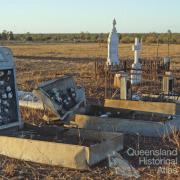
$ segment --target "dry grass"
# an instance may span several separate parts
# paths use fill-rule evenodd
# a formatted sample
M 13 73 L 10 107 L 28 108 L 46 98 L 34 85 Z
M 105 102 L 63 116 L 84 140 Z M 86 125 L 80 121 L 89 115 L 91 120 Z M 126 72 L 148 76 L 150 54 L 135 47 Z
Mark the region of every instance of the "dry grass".
M 7 46 L 12 49 L 15 56 L 25 56 L 46 57 L 59 57 L 86 58 L 91 57 L 89 58 L 97 57 L 97 58 L 101 57 L 106 58 L 107 56 L 107 45 L 105 44 L 91 43 L 68 43 L 64 44 L 62 43 L 60 44 L 39 44 L 21 45 L 17 45 Z M 142 57 L 156 57 L 157 48 L 156 44 L 148 44 L 150 45 L 143 44 L 142 47 L 142 54 L 141 52 Z M 132 44 L 120 44 L 119 49 L 120 58 L 124 58 L 124 57 L 128 58 L 133 57 L 132 46 Z M 170 55 L 173 56 L 180 56 L 180 45 L 171 45 L 170 48 Z M 162 57 L 167 56 L 167 44 L 163 44 L 159 46 L 159 56 Z
M 17 166 L 13 163 L 7 163 L 6 165 L 5 163 L 4 170 L 5 175 L 9 177 L 10 176 L 14 176 L 16 167 Z
M 171 143 L 179 149 L 180 149 L 180 131 L 179 131 L 175 128 L 174 127 L 170 129 L 172 129 L 172 134 L 171 134 L 167 137 L 169 142 Z
M 68 63 L 67 61 L 61 60 L 26 60 L 22 61 L 17 60 L 16 62 L 17 72 L 17 79 L 18 87 L 21 89 L 26 90 L 30 90 L 30 91 L 37 87 L 42 81 L 48 80 L 53 78 L 58 77 L 64 74 L 71 73 L 75 73 L 78 75 L 75 77 L 78 84 L 83 86 L 86 88 L 86 92 L 87 96 L 92 97 L 104 97 L 104 88 L 99 89 L 100 84 L 97 86 L 96 82 L 94 80 L 94 63 L 92 62 L 80 62 L 72 61 Z
M 31 45 L 17 45 L 9 46 L 13 51 L 14 55 L 19 56 L 25 56 L 40 57 L 35 60 L 30 58 L 25 60 L 21 59 L 16 59 L 18 88 L 25 90 L 33 90 L 40 82 L 60 76 L 66 73 L 78 73 L 76 77 L 77 82 L 86 88 L 86 95 L 89 97 L 103 98 L 104 94 L 104 90 L 102 86 L 102 83 L 98 84 L 94 80 L 94 63 L 86 58 L 91 57 L 101 57 L 106 58 L 107 52 L 106 44 L 103 44 L 101 48 L 99 44 L 68 44 L 40 45 L 35 44 Z M 107 162 L 104 162 L 95 167 L 93 167 L 91 171 L 80 171 L 64 168 L 44 165 L 16 160 L 2 156 L 0 156 L 0 179 L 6 179 L 10 178 L 19 179 L 48 179 L 46 180 L 56 179 L 124 179 L 117 176 L 107 167 Z M 126 150 L 130 147 L 137 149 L 139 144 L 142 149 L 158 149 L 160 148 L 165 149 L 168 147 L 175 147 L 179 148 L 180 138 L 175 132 L 171 137 L 165 139 L 153 138 L 148 138 L 133 136 L 127 136 L 125 139 L 125 148 L 122 153 L 140 172 L 142 179 L 171 179 L 169 178 L 177 179 L 180 177 L 176 175 L 170 176 L 166 174 L 157 174 L 157 167 L 137 167 L 137 159 L 126 157 Z M 41 122 L 44 111 L 36 111 L 24 109 L 21 109 L 22 116 L 24 120 L 33 123 L 37 123 Z M 156 45 L 143 45 L 143 49 L 142 56 L 145 57 L 155 56 L 156 50 Z M 131 45 L 122 44 L 120 47 L 121 56 L 132 57 L 133 53 L 131 50 Z M 171 55 L 176 56 L 180 56 L 180 45 L 171 45 Z M 165 56 L 167 53 L 167 45 L 160 45 L 160 56 Z M 47 58 L 53 59 L 52 57 L 58 57 L 60 60 L 50 60 Z M 177 167 L 180 174 L 180 166 L 178 165 Z M 84 58 L 84 60 L 78 60 L 78 58 Z M 71 58 L 64 60 L 63 57 Z

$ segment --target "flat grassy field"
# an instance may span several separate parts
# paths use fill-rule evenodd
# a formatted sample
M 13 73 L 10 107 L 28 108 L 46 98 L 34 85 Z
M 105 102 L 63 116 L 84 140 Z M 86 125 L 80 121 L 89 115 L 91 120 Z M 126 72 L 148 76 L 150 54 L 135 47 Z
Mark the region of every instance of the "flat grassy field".
M 44 80 L 62 75 L 66 73 L 78 73 L 79 82 L 83 84 L 89 84 L 90 86 L 95 82 L 91 79 L 94 74 L 94 59 L 106 59 L 107 55 L 107 44 L 89 43 L 65 43 L 63 44 L 30 44 L 8 45 L 8 47 L 12 49 L 13 53 L 16 58 L 17 76 L 18 84 L 21 89 L 27 90 L 31 90 L 37 85 Z M 154 44 L 148 45 L 143 44 L 142 47 L 141 58 L 155 58 L 157 55 L 157 45 Z M 125 58 L 133 58 L 132 44 L 120 44 L 119 49 L 120 59 Z M 170 45 L 170 55 L 174 57 L 180 57 L 180 45 Z M 163 57 L 167 56 L 167 44 L 161 44 L 159 47 L 159 57 Z
M 25 56 L 46 57 L 56 57 L 87 58 L 94 58 L 92 57 L 100 58 L 98 57 L 106 58 L 107 56 L 107 44 L 89 43 L 64 43 L 59 44 L 36 44 L 12 45 L 8 45 L 12 50 L 15 56 Z M 155 44 L 146 45 L 148 44 L 142 44 L 142 48 L 141 57 L 151 57 L 153 58 L 157 56 L 157 45 Z M 132 44 L 120 44 L 119 49 L 120 58 L 131 58 L 133 57 Z M 170 56 L 180 56 L 180 45 L 178 45 L 172 44 L 174 45 L 170 45 Z M 162 44 L 160 45 L 159 46 L 159 57 L 163 57 L 167 56 L 168 48 L 167 44 Z
M 88 43 L 70 44 L 28 44 L 8 45 L 12 50 L 15 57 L 15 61 L 16 67 L 18 88 L 22 90 L 31 91 L 35 88 L 43 81 L 51 79 L 69 73 L 74 73 L 76 74 L 75 78 L 78 84 L 84 86 L 86 91 L 86 96 L 98 99 L 99 100 L 104 97 L 104 93 L 103 82 L 96 82 L 94 78 L 94 63 L 93 59 L 97 58 L 101 58 L 105 59 L 107 56 L 107 44 L 102 44 Z M 115 174 L 108 166 L 107 162 L 105 161 L 89 170 L 90 171 L 81 171 L 58 167 L 37 164 L 13 159 L 2 156 L 0 156 L 0 179 L 43 179 L 47 180 L 62 179 L 83 179 L 81 180 L 90 179 L 109 179 L 107 180 L 116 179 L 124 179 L 115 175 Z M 175 134 L 168 138 L 148 138 L 137 136 L 125 136 L 125 145 L 124 149 L 121 153 L 140 173 L 142 179 L 178 179 L 179 175 L 175 174 L 169 175 L 167 173 L 163 174 L 159 174 L 157 171 L 157 167 L 150 167 L 146 166 L 142 167 L 137 167 L 137 158 L 126 158 L 126 150 L 131 147 L 137 150 L 139 147 L 145 149 L 159 149 L 178 148 L 178 158 L 180 158 L 180 134 Z M 21 114 L 24 121 L 35 123 L 37 120 L 42 123 L 43 112 L 33 110 L 23 109 L 21 107 Z M 142 45 L 142 57 L 147 58 L 156 58 L 157 47 L 155 44 L 147 45 Z M 133 58 L 132 44 L 121 44 L 119 48 L 120 58 Z M 170 55 L 174 57 L 180 57 L 180 45 L 170 45 Z M 167 56 L 167 45 L 164 44 L 159 46 L 159 56 L 162 57 Z M 175 167 L 180 174 L 180 166 L 176 165 Z M 61 156 L 60 152 L 56 154 Z

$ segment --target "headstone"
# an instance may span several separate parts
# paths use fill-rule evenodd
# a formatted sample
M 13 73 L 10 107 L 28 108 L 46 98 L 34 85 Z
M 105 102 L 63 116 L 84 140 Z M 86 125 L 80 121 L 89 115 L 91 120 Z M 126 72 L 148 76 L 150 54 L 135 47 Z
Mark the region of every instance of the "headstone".
M 83 87 L 78 87 L 75 82 L 74 77 L 65 75 L 58 78 L 48 81 L 44 82 L 39 85 L 38 89 L 33 91 L 33 92 L 43 103 L 45 107 L 51 111 L 55 116 L 61 120 L 67 120 L 68 116 L 71 115 L 81 107 L 79 106 L 85 105 L 86 102 L 85 91 Z
M 116 29 L 116 21 L 114 18 L 113 22 L 113 26 L 112 30 L 109 35 L 108 40 L 108 53 L 107 64 L 108 66 L 112 66 L 119 65 L 118 49 L 119 43 L 119 36 Z
M 0 130 L 4 129 L 18 126 L 21 127 L 22 125 L 21 119 L 20 116 L 18 98 L 17 93 L 16 80 L 15 67 L 14 65 L 12 53 L 10 49 L 9 48 L 1 47 L 0 48 Z

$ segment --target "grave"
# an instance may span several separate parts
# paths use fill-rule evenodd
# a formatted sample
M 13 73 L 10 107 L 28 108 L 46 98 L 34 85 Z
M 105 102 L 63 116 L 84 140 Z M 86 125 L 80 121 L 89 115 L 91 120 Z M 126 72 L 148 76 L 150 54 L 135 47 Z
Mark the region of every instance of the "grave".
M 1 98 L 0 101 L 1 105 L 0 120 L 0 154 L 13 158 L 22 160 L 51 165 L 57 165 L 64 167 L 79 169 L 87 169 L 90 167 L 107 158 L 108 154 L 110 154 L 114 151 L 119 151 L 123 149 L 123 133 L 100 132 L 91 130 L 72 128 L 67 128 L 55 126 L 35 126 L 30 124 L 24 123 L 21 120 L 19 113 L 18 98 L 17 93 L 15 71 L 12 54 L 8 48 L 0 48 L 0 61 L 1 65 L 0 74 L 0 83 L 1 89 L 0 94 Z M 53 80 L 42 84 L 37 91 L 43 99 L 43 102 L 49 102 L 45 105 L 53 110 L 56 115 L 63 119 L 68 115 L 66 114 L 77 108 L 81 103 L 85 102 L 85 95 L 83 89 L 76 87 L 72 78 L 73 77 L 65 76 L 59 79 Z M 72 102 L 71 106 L 64 102 L 63 101 L 65 96 L 68 103 Z M 69 100 L 67 96 L 71 97 Z
M 72 127 L 76 127 L 84 129 L 103 131 L 110 132 L 119 132 L 125 134 L 129 134 L 141 136 L 154 137 L 164 137 L 169 135 L 180 129 L 180 117 L 175 115 L 174 116 L 165 114 L 158 113 L 144 112 L 126 109 L 118 108 L 113 108 L 98 106 L 90 106 L 86 109 L 86 113 L 82 114 L 77 114 L 72 117 L 70 123 Z
M 34 126 L 29 124 L 25 124 L 22 130 L 13 129 L 0 131 L 0 154 L 13 158 L 22 160 L 51 165 L 58 165 L 58 166 L 76 169 L 81 169 L 83 170 L 88 169 L 92 166 L 107 158 L 108 154 L 110 154 L 114 151 L 119 151 L 123 149 L 123 136 L 121 133 L 103 132 L 96 131 L 92 130 L 80 129 L 65 129 L 60 127 L 48 126 L 42 127 Z

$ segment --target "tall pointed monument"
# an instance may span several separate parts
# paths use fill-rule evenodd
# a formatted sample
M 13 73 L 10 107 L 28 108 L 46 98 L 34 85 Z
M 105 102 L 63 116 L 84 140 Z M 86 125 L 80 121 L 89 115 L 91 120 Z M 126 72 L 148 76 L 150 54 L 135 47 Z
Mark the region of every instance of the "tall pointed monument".
M 108 40 L 108 50 L 107 65 L 113 66 L 118 65 L 119 65 L 120 61 L 119 63 L 118 51 L 119 41 L 119 36 L 116 29 L 116 21 L 114 18 L 113 22 L 113 26 L 112 30 L 109 35 Z

